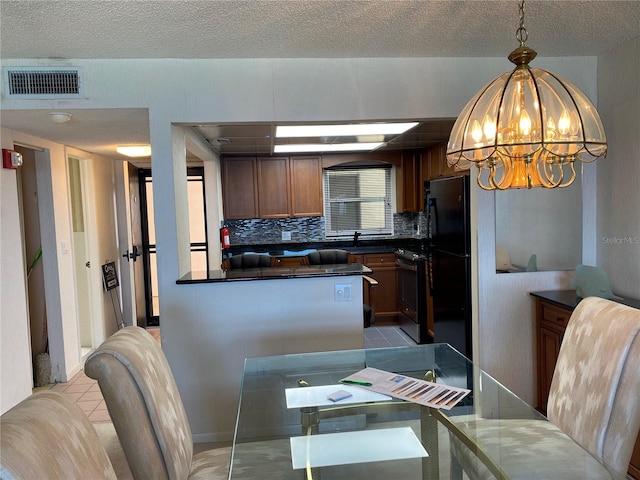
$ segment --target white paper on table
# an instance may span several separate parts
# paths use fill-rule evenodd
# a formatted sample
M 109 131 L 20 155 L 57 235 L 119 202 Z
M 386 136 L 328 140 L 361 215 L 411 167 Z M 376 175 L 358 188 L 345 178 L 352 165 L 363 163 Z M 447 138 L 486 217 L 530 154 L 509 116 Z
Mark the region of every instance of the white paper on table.
M 389 396 L 371 391 L 355 386 L 338 384 L 331 385 L 289 388 L 285 390 L 287 408 L 300 408 L 313 406 L 342 405 L 357 403 L 362 403 L 386 401 L 393 399 Z M 329 400 L 327 396 L 340 390 L 344 390 L 352 394 L 352 396 L 336 402 Z
M 470 393 L 470 389 L 449 386 L 418 379 L 369 367 L 365 368 L 342 380 L 371 384 L 362 388 L 401 399 L 438 409 L 450 409 Z
M 368 430 L 292 437 L 290 439 L 293 469 L 301 469 L 309 466 L 313 468 L 318 467 L 414 458 L 427 457 L 428 454 L 410 427 Z

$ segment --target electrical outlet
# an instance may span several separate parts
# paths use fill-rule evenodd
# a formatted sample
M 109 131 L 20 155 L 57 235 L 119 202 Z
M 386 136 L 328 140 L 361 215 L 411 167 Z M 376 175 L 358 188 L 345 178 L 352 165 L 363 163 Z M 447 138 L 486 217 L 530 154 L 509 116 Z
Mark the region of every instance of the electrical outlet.
M 334 284 L 334 302 L 342 302 L 351 301 L 351 284 Z
M 282 240 L 285 241 L 290 241 L 291 239 L 291 232 L 289 231 L 282 231 Z

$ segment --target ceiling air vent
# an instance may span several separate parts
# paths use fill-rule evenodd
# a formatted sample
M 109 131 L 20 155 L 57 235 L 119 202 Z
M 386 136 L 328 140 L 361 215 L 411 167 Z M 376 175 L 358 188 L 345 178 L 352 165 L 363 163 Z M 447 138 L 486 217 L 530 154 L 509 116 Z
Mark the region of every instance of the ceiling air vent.
M 5 67 L 3 70 L 5 93 L 6 98 L 41 99 L 74 98 L 84 98 L 82 80 L 82 71 L 80 67 Z

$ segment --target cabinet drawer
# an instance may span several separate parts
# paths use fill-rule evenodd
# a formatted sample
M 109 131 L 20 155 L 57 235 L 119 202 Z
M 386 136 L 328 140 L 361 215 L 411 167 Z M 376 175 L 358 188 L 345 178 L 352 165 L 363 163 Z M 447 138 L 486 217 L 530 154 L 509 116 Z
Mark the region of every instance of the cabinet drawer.
M 571 315 L 571 312 L 565 309 L 560 308 L 556 306 L 545 303 L 542 303 L 542 316 L 541 321 L 545 323 L 545 327 L 553 327 L 561 329 L 563 333 L 566 328 Z
M 303 262 L 304 257 L 295 256 L 285 257 L 277 257 L 273 256 L 272 259 L 272 266 L 285 267 L 291 267 L 298 266 L 302 265 L 302 260 Z
M 395 253 L 382 253 L 380 254 L 368 254 L 364 255 L 364 259 L 363 264 L 373 269 L 377 266 L 395 266 Z

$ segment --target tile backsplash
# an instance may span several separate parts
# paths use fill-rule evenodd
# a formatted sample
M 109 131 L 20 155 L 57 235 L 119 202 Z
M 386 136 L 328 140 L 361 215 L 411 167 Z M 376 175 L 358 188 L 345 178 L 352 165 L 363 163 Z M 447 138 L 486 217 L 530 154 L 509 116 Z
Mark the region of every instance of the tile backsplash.
M 228 220 L 224 222 L 228 227 L 230 232 L 230 240 L 232 245 L 251 245 L 289 243 L 320 242 L 331 240 L 325 238 L 325 217 L 302 217 L 300 218 L 265 219 L 233 220 Z M 396 239 L 401 238 L 422 238 L 426 232 L 426 216 L 422 213 L 413 213 L 393 214 L 393 235 L 376 238 Z M 283 233 L 287 239 L 283 241 Z M 369 237 L 360 237 L 364 240 Z

